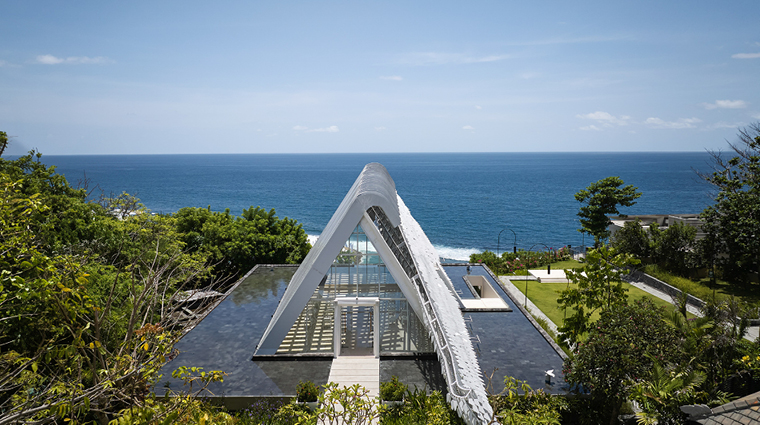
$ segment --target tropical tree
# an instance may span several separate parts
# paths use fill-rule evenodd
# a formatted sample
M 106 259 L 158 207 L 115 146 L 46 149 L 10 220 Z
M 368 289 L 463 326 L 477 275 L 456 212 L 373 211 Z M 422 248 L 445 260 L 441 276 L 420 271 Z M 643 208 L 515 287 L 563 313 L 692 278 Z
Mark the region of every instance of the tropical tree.
M 592 407 L 588 413 L 595 416 L 594 423 L 617 423 L 622 404 L 630 396 L 632 388 L 649 374 L 655 359 L 663 363 L 680 363 L 683 357 L 678 343 L 680 339 L 678 331 L 663 319 L 663 310 L 655 306 L 650 299 L 645 297 L 631 304 L 618 304 L 613 308 L 602 311 L 600 318 L 589 330 L 588 337 L 585 341 L 579 342 L 571 357 L 565 362 L 565 378 L 580 392 L 586 392 L 591 395 Z
M 686 416 L 679 408 L 684 405 L 691 404 L 697 396 L 699 386 L 705 379 L 704 374 L 698 371 L 672 365 L 664 368 L 657 359 L 652 359 L 652 368 L 648 375 L 631 389 L 631 398 L 639 403 L 641 411 L 636 414 L 639 424 L 652 425 L 679 425 L 685 422 Z
M 627 302 L 627 289 L 623 286 L 622 279 L 629 265 L 637 264 L 639 261 L 629 254 L 619 254 L 616 249 L 608 246 L 603 246 L 597 249 L 590 250 L 586 256 L 587 265 L 582 269 L 565 271 L 569 280 L 576 285 L 561 291 L 557 301 L 564 309 L 574 309 L 573 314 L 566 318 L 563 323 L 558 329 L 560 333 L 559 338 L 565 346 L 574 346 L 585 338 L 585 334 L 591 329 L 591 317 L 594 312 L 610 310 Z
M 642 193 L 636 191 L 637 188 L 631 185 L 625 186 L 622 179 L 613 176 L 605 178 L 591 184 L 585 189 L 581 190 L 575 194 L 575 199 L 585 205 L 581 206 L 578 216 L 582 227 L 578 230 L 583 233 L 589 233 L 595 237 L 595 247 L 601 246 L 602 242 L 609 237 L 610 233 L 608 229 L 610 222 L 608 215 L 619 215 L 618 206 L 632 206 Z
M 2 131 L 0 131 L 0 155 L 1 157 L 8 143 L 8 137 L 6 132 Z
M 685 276 L 690 266 L 694 264 L 693 256 L 693 250 L 695 246 L 696 236 L 696 228 L 679 222 L 669 226 L 664 230 L 660 230 L 656 225 L 650 226 L 650 251 L 652 255 L 651 261 L 663 265 L 667 270 L 680 275 Z
M 703 249 L 710 254 L 707 262 L 714 261 L 723 271 L 725 278 L 748 282 L 752 276 L 760 274 L 760 123 L 754 123 L 738 131 L 738 142 L 728 144 L 735 156 L 727 160 L 723 158 L 720 152 L 711 152 L 714 171 L 710 174 L 700 173 L 701 177 L 718 189 L 714 204 L 706 208 L 701 215 L 704 221 L 703 229 L 707 234 L 704 244 L 712 245 Z
M 617 231 L 612 237 L 611 244 L 618 252 L 630 254 L 641 260 L 647 259 L 651 256 L 650 243 L 650 238 L 646 231 L 641 224 L 641 220 L 638 218 L 632 221 L 627 221 L 622 228 Z

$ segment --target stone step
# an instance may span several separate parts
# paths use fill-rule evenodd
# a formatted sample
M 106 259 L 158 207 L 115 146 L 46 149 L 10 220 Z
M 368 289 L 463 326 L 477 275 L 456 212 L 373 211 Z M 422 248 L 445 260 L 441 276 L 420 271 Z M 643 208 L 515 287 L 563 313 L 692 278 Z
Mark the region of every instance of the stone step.
M 369 397 L 375 397 L 379 396 L 379 360 L 373 356 L 340 356 L 333 360 L 328 380 L 337 384 L 342 387 L 358 384 L 366 388 L 369 392 Z

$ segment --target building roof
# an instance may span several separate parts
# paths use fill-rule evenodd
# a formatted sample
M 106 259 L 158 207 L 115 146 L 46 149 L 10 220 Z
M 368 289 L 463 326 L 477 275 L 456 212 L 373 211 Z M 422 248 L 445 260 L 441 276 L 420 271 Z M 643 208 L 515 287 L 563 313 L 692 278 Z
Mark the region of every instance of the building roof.
M 712 409 L 712 413 L 707 414 L 705 417 L 696 421 L 705 425 L 743 425 L 760 423 L 760 392 L 757 392 Z

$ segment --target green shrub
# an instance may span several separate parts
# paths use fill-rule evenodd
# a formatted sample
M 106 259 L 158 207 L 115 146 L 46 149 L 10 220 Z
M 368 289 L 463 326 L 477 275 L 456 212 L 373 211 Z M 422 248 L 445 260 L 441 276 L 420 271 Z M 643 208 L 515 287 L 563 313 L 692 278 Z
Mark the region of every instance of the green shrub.
M 297 400 L 299 402 L 317 402 L 319 394 L 319 389 L 313 382 L 309 381 L 300 381 L 296 388 Z
M 442 394 L 438 391 L 434 391 L 429 394 L 424 390 L 420 390 L 415 387 L 414 391 L 407 390 L 406 396 L 403 405 L 398 408 L 390 409 L 386 410 L 380 419 L 380 424 L 386 425 L 464 425 L 464 421 L 451 409 Z
M 705 301 L 712 299 L 714 291 L 710 288 L 692 280 L 672 274 L 661 268 L 656 265 L 651 264 L 644 267 L 643 271 L 647 274 L 656 278 L 682 291 Z M 729 298 L 729 297 L 723 294 L 715 293 L 716 301 L 722 301 Z
M 554 396 L 540 389 L 534 390 L 524 381 L 507 376 L 504 380 L 505 388 L 500 394 L 489 397 L 489 401 L 503 424 L 512 424 L 516 425 L 529 424 L 550 424 L 559 425 L 562 411 L 567 410 L 567 404 L 563 397 Z M 519 391 L 523 392 L 522 396 Z
M 506 252 L 499 257 L 492 252 L 488 251 L 481 253 L 470 255 L 470 263 L 485 263 L 495 274 L 500 275 L 515 273 L 522 270 L 533 269 L 546 266 L 557 262 L 571 260 L 570 250 L 566 247 L 563 247 L 558 250 L 551 249 L 547 251 L 527 251 L 521 250 L 516 253 Z
M 384 401 L 402 401 L 404 396 L 407 390 L 407 386 L 399 381 L 396 376 L 392 376 L 391 380 L 387 382 L 382 382 L 380 385 L 380 399 Z
M 269 400 L 263 399 L 254 403 L 246 409 L 237 412 L 236 417 L 241 425 L 246 424 L 265 425 L 281 423 L 282 422 L 275 422 L 274 417 L 283 406 L 285 403 L 280 400 Z

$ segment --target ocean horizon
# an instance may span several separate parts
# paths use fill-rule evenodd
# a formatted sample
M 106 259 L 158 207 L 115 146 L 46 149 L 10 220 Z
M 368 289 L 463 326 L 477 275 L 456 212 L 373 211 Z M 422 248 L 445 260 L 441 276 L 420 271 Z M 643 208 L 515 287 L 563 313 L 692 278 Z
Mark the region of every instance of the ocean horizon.
M 94 195 L 129 193 L 138 197 L 147 208 L 156 213 L 172 213 L 183 207 L 205 207 L 238 215 L 250 206 L 276 209 L 278 216 L 298 220 L 312 240 L 319 234 L 366 163 L 379 162 L 387 168 L 396 185 L 397 191 L 442 257 L 455 260 L 466 260 L 470 254 L 486 250 L 539 249 L 586 245 L 593 241 L 576 230 L 580 227 L 576 215 L 580 206 L 573 195 L 593 182 L 609 176 L 619 176 L 628 184 L 637 186 L 642 195 L 634 206 L 620 209 L 623 214 L 678 214 L 699 213 L 712 202 L 712 188 L 698 177 L 695 170 L 709 171 L 710 154 L 706 152 L 627 152 L 467 153 L 211 154 L 101 155 L 43 155 L 41 161 L 53 166 L 75 186 L 87 182 Z

